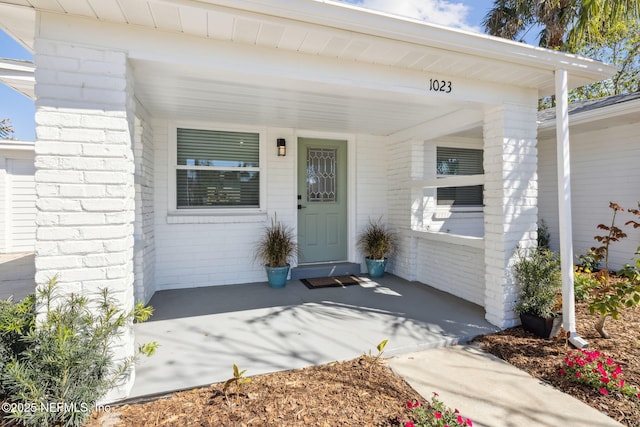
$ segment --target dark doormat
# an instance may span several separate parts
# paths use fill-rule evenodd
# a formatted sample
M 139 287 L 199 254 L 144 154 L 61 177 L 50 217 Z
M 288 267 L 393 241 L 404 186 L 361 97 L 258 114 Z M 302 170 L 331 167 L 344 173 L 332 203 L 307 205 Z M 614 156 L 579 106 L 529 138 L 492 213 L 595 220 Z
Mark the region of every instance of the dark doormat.
M 331 287 L 343 287 L 357 284 L 363 282 L 360 278 L 350 275 L 346 275 L 344 276 L 328 277 L 314 278 L 304 279 L 300 279 L 309 289 L 313 289 Z

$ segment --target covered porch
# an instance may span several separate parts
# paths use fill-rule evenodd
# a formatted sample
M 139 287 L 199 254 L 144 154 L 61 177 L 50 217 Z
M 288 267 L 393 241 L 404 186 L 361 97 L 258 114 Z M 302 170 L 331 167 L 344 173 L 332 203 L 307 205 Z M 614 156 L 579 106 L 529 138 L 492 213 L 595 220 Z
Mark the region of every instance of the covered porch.
M 374 280 L 363 277 L 363 283 L 342 288 L 308 289 L 300 280 L 290 280 L 284 289 L 274 289 L 263 283 L 208 287 L 157 292 L 150 301 L 155 310 L 154 316 L 148 322 L 134 325 L 137 344 L 157 341 L 160 345 L 154 357 L 142 359 L 136 366 L 136 377 L 130 397 L 135 398 L 224 381 L 231 377 L 233 364 L 253 375 L 351 359 L 370 351 L 375 354 L 377 344 L 384 339 L 389 339 L 384 355 L 396 355 L 468 341 L 475 336 L 496 331 L 496 327 L 486 321 L 481 307 L 421 283 L 405 280 L 387 273 L 383 278 Z
M 358 298 L 323 305 L 322 300 L 307 304 L 297 297 L 299 311 L 290 309 L 291 289 L 274 300 L 265 294 L 253 313 L 250 285 L 235 285 L 238 300 L 248 307 L 226 312 L 234 299 L 219 298 L 224 310 L 210 324 L 224 326 L 226 317 L 241 319 L 225 328 L 229 336 L 202 328 L 206 316 L 190 317 L 201 323 L 164 326 L 163 311 L 198 308 L 176 296 L 163 303 L 160 295 L 206 292 L 191 288 L 264 281 L 263 267 L 251 261 L 255 243 L 265 224 L 275 215 L 301 237 L 309 234 L 301 219 L 300 199 L 309 201 L 303 141 L 310 139 L 340 142 L 336 163 L 345 165 L 334 181 L 347 206 L 338 214 L 341 227 L 334 230 L 342 252 L 330 258 L 305 260 L 310 263 L 327 261 L 361 263 L 364 258 L 355 245 L 357 236 L 369 219 L 383 217 L 399 235 L 399 246 L 387 271 L 412 283 L 422 282 L 461 298 L 454 303 L 479 307 L 479 318 L 502 328 L 518 324 L 513 308 L 518 293 L 509 270 L 516 247 L 530 248 L 536 246 L 537 198 L 536 112 L 538 98 L 555 93 L 566 100 L 566 90 L 610 76 L 615 70 L 594 61 L 485 36 L 404 19 L 327 1 L 201 1 L 141 0 L 113 15 L 110 8 L 63 10 L 55 1 L 32 7 L 12 0 L 2 1 L 2 21 L 13 35 L 33 50 L 36 71 L 36 186 L 37 198 L 36 284 L 42 284 L 57 273 L 66 292 L 89 293 L 106 286 L 126 309 L 137 300 L 148 301 L 159 310 L 155 321 L 135 327 L 136 340 L 177 335 L 164 346 L 154 368 L 139 367 L 138 376 L 163 375 L 156 382 L 189 374 L 207 384 L 213 358 L 221 361 L 226 378 L 235 354 L 255 355 L 255 336 L 288 338 L 287 346 L 270 348 L 278 358 L 284 349 L 292 358 L 279 363 L 282 368 L 293 368 L 291 360 L 320 362 L 355 356 L 387 338 L 401 349 L 423 344 L 424 337 L 413 341 L 415 331 L 431 330 L 425 318 L 404 315 L 403 304 L 415 304 L 416 314 L 429 304 L 429 296 L 419 294 L 391 307 L 367 306 Z M 338 319 L 345 321 L 340 330 L 367 329 L 370 316 L 380 322 L 367 340 L 350 339 L 328 346 Z M 186 203 L 197 177 L 203 190 L 200 204 Z M 451 318 L 434 305 L 432 312 L 436 331 Z M 117 350 L 122 358 L 134 353 L 132 333 Z M 347 348 L 345 355 L 316 353 L 315 339 L 319 348 Z M 236 177 L 233 185 L 213 184 L 226 175 Z M 247 332 L 242 328 L 267 323 L 266 330 Z M 244 352 L 229 351 L 244 340 L 249 343 Z M 182 135 L 206 135 L 201 144 Z M 275 150 L 286 140 L 286 157 Z M 127 396 L 129 383 L 113 395 Z M 305 322 L 325 329 L 305 331 Z M 475 188 L 474 196 L 462 203 L 469 188 Z M 307 317 L 322 305 L 318 320 Z M 373 299 L 385 294 L 363 289 Z M 211 335 L 215 350 L 203 345 Z M 234 196 L 218 198 L 221 188 Z M 268 325 L 275 318 L 287 327 Z M 191 354 L 202 347 L 202 360 Z M 147 337 L 145 329 L 161 326 Z M 214 292 L 231 292 L 227 285 Z

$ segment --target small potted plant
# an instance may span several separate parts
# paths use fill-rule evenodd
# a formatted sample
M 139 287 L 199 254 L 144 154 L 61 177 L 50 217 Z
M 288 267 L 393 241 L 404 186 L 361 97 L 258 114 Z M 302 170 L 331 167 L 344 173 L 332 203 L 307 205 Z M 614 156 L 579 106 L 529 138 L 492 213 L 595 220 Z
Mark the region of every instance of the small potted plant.
M 268 281 L 270 286 L 276 288 L 280 288 L 285 286 L 290 267 L 290 263 L 295 257 L 297 249 L 297 244 L 292 229 L 281 222 L 274 216 L 271 220 L 271 224 L 265 227 L 264 232 L 261 238 L 257 243 L 255 255 L 258 260 L 265 265 Z
M 370 219 L 368 224 L 359 235 L 357 241 L 357 245 L 361 251 L 365 254 L 365 260 L 370 277 L 378 278 L 383 276 L 387 262 L 387 256 L 392 254 L 395 248 L 396 242 L 396 235 L 379 219 L 375 222 Z
M 561 287 L 560 260 L 556 254 L 545 248 L 537 248 L 526 257 L 519 248 L 517 261 L 513 267 L 514 276 L 520 288 L 519 301 L 515 307 L 515 311 L 520 315 L 521 322 L 524 329 L 544 338 L 549 338 L 557 335 L 562 324 L 562 316 L 559 312 L 561 304 Z

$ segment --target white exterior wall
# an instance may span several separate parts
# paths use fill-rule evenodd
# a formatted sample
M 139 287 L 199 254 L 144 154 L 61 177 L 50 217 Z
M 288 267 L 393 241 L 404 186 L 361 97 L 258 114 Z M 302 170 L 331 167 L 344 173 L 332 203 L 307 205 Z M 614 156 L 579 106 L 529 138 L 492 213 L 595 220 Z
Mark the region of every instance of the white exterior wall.
M 416 280 L 417 247 L 416 241 L 411 234 L 411 228 L 413 200 L 412 179 L 415 175 L 420 174 L 422 170 L 420 166 L 422 162 L 421 142 L 410 139 L 388 144 L 387 155 L 388 161 L 387 174 L 388 186 L 387 191 L 389 224 L 392 228 L 398 232 L 399 240 L 389 270 L 395 274 L 408 280 Z M 419 170 L 415 171 L 417 166 Z
M 571 126 L 571 166 L 573 247 L 575 256 L 584 254 L 592 247 L 601 245 L 592 237 L 603 232 L 595 227 L 601 223 L 609 225 L 612 218 L 612 210 L 608 207 L 610 202 L 615 202 L 627 209 L 632 208 L 637 209 L 640 201 L 640 191 L 637 186 L 640 181 L 640 151 L 639 147 L 640 123 L 595 130 L 582 131 L 579 126 Z M 555 138 L 541 140 L 539 144 L 540 168 L 539 214 L 548 226 L 551 240 L 550 245 L 552 250 L 559 251 L 559 245 L 556 146 Z M 635 252 L 640 244 L 640 229 L 624 226 L 625 222 L 633 218 L 628 212 L 619 212 L 616 218 L 616 225 L 626 232 L 628 237 L 611 245 L 610 254 L 610 268 L 616 270 L 620 268 L 626 263 L 631 263 Z
M 35 175 L 33 143 L 8 142 L 3 145 L 10 145 L 16 147 L 0 148 L 0 253 L 23 252 L 33 252 L 35 243 L 35 214 L 36 216 L 34 173 Z
M 484 246 L 482 237 L 456 236 L 435 232 L 424 225 L 426 221 L 430 224 L 436 197 L 425 197 L 424 190 L 413 184 L 435 175 L 435 144 L 428 143 L 415 139 L 409 139 L 389 145 L 387 158 L 389 158 L 388 179 L 389 218 L 393 228 L 399 231 L 400 239 L 397 252 L 393 256 L 388 270 L 399 276 L 408 280 L 416 280 L 480 305 L 484 305 L 484 281 L 478 279 L 478 272 L 484 271 Z M 472 234 L 478 233 L 477 217 L 469 220 L 459 219 Z
M 484 239 L 442 235 L 431 233 L 417 233 L 417 275 L 416 280 L 474 303 L 483 306 L 484 302 L 485 285 L 482 273 L 484 269 Z
M 155 291 L 154 277 L 155 273 L 155 254 L 154 205 L 153 201 L 154 185 L 154 152 L 153 129 L 149 122 L 149 116 L 140 105 L 136 105 L 136 113 L 134 149 L 135 165 L 135 208 L 134 241 L 134 293 L 136 300 L 148 302 Z
M 155 164 L 154 168 L 155 264 L 155 284 L 156 290 L 257 282 L 266 281 L 265 269 L 254 260 L 254 248 L 267 222 L 276 213 L 279 220 L 295 228 L 297 219 L 296 178 L 296 137 L 293 129 L 256 129 L 264 132 L 264 156 L 261 160 L 262 183 L 265 187 L 264 213 L 244 213 L 240 210 L 230 213 L 203 212 L 196 215 L 171 212 L 169 205 L 169 132 L 174 128 L 165 120 L 154 120 L 153 125 Z M 277 157 L 275 142 L 279 137 L 287 140 L 287 156 Z M 214 129 L 225 124 L 205 124 Z
M 348 158 L 349 192 L 353 194 L 349 198 L 349 261 L 363 263 L 363 256 L 356 251 L 353 245 L 357 231 L 361 230 L 370 219 L 382 218 L 387 221 L 387 168 L 385 138 L 367 135 L 340 135 L 281 128 L 258 129 L 264 132 L 263 182 L 265 186 L 265 212 L 245 214 L 240 213 L 226 214 L 205 213 L 198 215 L 171 213 L 169 208 L 168 155 L 168 134 L 173 128 L 166 120 L 154 120 L 153 125 L 154 148 L 155 290 L 259 282 L 266 281 L 264 269 L 254 259 L 254 247 L 266 223 L 273 214 L 296 230 L 297 223 L 297 137 L 315 137 L 331 139 L 345 139 L 349 141 Z M 287 156 L 277 157 L 274 141 L 283 137 L 287 142 Z M 208 124 L 213 129 L 224 124 Z
M 354 172 L 351 177 L 354 182 L 354 187 L 355 196 L 349 199 L 356 202 L 348 208 L 355 209 L 355 223 L 352 228 L 356 229 L 354 233 L 356 235 L 366 226 L 370 220 L 375 221 L 379 219 L 391 225 L 388 209 L 389 204 L 388 193 L 389 181 L 387 177 L 387 162 L 388 148 L 384 137 L 368 135 L 357 135 L 354 151 L 349 153 L 352 157 L 349 166 Z M 351 261 L 361 263 L 361 272 L 366 272 L 366 266 L 364 260 L 365 255 L 351 247 L 349 252 L 355 254 Z M 387 265 L 387 271 L 395 272 L 395 254 Z
M 485 214 L 485 246 L 484 257 L 486 285 L 484 299 L 487 320 L 493 324 L 503 327 L 515 326 L 519 321 L 514 313 L 513 308 L 517 300 L 518 290 L 512 276 L 511 268 L 517 246 L 527 249 L 536 246 L 537 196 L 537 161 L 536 138 L 536 107 L 532 99 L 532 106 L 509 105 L 487 108 L 485 115 L 484 132 L 485 143 L 484 154 L 485 188 L 484 192 Z
M 134 188 L 134 159 L 132 151 L 133 100 L 126 54 L 120 51 L 80 47 L 70 44 L 42 39 L 36 36 L 35 47 L 36 81 L 36 183 L 37 201 L 36 284 L 42 286 L 57 273 L 60 292 L 92 296 L 101 288 L 108 288 L 121 309 L 128 311 L 133 308 L 133 254 Z M 133 328 L 129 324 L 123 336 L 111 344 L 116 358 L 133 356 Z M 109 394 L 106 401 L 126 397 L 132 385 L 134 375 L 132 370 L 127 381 Z

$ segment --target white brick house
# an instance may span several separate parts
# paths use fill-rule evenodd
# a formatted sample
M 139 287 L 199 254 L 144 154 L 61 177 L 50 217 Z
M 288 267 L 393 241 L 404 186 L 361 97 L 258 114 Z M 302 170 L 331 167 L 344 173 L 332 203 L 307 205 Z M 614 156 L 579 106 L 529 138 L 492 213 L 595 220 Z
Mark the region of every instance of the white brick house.
M 593 61 L 486 36 L 388 16 L 337 3 L 311 0 L 210 0 L 195 2 L 148 0 L 108 1 L 0 0 L 0 24 L 34 51 L 36 89 L 36 187 L 37 197 L 36 280 L 40 285 L 57 272 L 63 290 L 86 293 L 107 285 L 127 308 L 137 299 L 147 301 L 156 290 L 265 281 L 264 269 L 253 262 L 253 245 L 264 224 L 275 214 L 297 231 L 300 240 L 327 246 L 320 255 L 309 250 L 300 262 L 343 261 L 362 262 L 355 246 L 356 235 L 369 219 L 383 216 L 401 236 L 400 248 L 388 269 L 402 278 L 424 282 L 483 306 L 490 322 L 501 327 L 515 326 L 515 288 L 507 269 L 517 246 L 535 246 L 537 221 L 537 98 L 554 93 L 566 101 L 566 89 L 608 77 L 615 69 Z M 319 200 L 342 206 L 339 213 L 314 213 L 327 228 L 314 236 L 308 213 Z M 328 178 L 314 169 L 322 156 L 330 155 L 340 172 Z M 121 354 L 132 353 L 133 338 L 125 338 Z M 286 156 L 278 156 L 278 140 L 286 142 Z M 330 183 L 315 192 L 310 187 L 320 181 Z
M 640 202 L 640 192 L 638 188 L 640 177 L 640 91 L 633 94 L 614 96 L 572 104 L 570 112 L 570 125 L 572 139 L 571 172 L 573 186 L 572 201 L 573 246 L 576 255 L 584 254 L 592 247 L 600 245 L 593 237 L 601 232 L 596 229 L 599 223 L 610 224 L 612 212 L 608 202 L 615 202 L 627 209 L 637 209 Z M 548 225 L 551 238 L 550 247 L 558 251 L 558 236 L 560 232 L 556 213 L 558 208 L 557 186 L 555 182 L 556 171 L 555 142 L 553 135 L 555 128 L 555 116 L 551 110 L 540 112 L 539 138 L 539 215 Z M 610 269 L 618 270 L 625 264 L 633 264 L 634 253 L 640 245 L 640 230 L 624 226 L 625 222 L 635 218 L 627 212 L 620 212 L 615 223 L 627 233 L 627 237 L 610 246 Z

